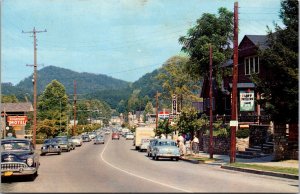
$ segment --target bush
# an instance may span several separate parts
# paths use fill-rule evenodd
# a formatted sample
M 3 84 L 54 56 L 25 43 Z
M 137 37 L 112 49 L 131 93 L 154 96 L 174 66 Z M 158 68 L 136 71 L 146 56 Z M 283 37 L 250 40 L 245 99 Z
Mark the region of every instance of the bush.
M 246 129 L 238 129 L 236 133 L 236 137 L 239 138 L 245 138 L 249 137 L 250 132 L 248 128 L 244 128 Z

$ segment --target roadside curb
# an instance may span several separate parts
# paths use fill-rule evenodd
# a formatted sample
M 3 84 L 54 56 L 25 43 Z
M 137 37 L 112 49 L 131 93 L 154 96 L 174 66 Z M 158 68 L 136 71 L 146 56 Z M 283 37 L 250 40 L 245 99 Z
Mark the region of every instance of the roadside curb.
M 197 160 L 186 159 L 182 157 L 180 157 L 180 161 L 181 160 L 195 164 L 199 164 L 200 162 L 201 161 Z
M 293 179 L 298 180 L 299 178 L 299 176 L 297 175 L 287 174 L 274 172 L 268 171 L 255 170 L 255 169 L 244 168 L 234 167 L 226 165 L 221 165 L 221 168 L 229 170 L 231 170 L 243 172 L 252 173 L 256 174 L 272 176 L 284 178 Z

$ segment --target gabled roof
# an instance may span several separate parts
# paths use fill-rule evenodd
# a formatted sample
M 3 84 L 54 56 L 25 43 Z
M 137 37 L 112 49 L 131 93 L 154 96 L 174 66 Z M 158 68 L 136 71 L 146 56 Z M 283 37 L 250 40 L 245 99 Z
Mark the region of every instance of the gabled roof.
M 1 112 L 29 112 L 33 111 L 33 107 L 31 103 L 27 102 L 22 102 L 24 103 L 1 103 Z
M 255 45 L 260 49 L 264 49 L 268 48 L 267 41 L 267 35 L 245 35 L 242 41 L 240 42 L 244 42 L 243 41 L 246 37 Z

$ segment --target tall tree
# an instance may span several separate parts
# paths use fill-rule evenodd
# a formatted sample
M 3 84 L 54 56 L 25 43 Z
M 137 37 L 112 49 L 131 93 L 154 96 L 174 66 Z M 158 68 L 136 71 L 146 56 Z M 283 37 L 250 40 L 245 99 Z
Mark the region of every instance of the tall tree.
M 193 102 L 191 101 L 197 99 L 197 95 L 194 94 L 196 90 L 200 88 L 198 83 L 195 81 L 193 81 L 184 68 L 185 64 L 189 61 L 188 57 L 178 56 L 173 56 L 165 62 L 160 72 L 157 76 L 157 79 L 162 80 L 163 84 L 162 85 L 165 91 L 169 91 L 169 92 L 165 98 L 167 98 L 171 99 L 173 94 L 176 94 L 179 102 L 179 112 L 182 108 L 183 106 L 183 102 L 184 98 L 187 102 Z
M 200 19 L 197 20 L 197 24 L 193 27 L 188 30 L 187 35 L 179 38 L 179 42 L 183 45 L 182 50 L 190 56 L 190 59 L 186 66 L 187 70 L 191 76 L 197 79 L 202 78 L 207 79 L 209 74 L 209 46 L 211 43 L 213 50 L 213 58 L 214 76 L 216 79 L 219 87 L 222 79 L 222 72 L 221 65 L 227 60 L 231 58 L 232 54 L 232 49 L 230 46 L 232 42 L 233 38 L 233 13 L 225 8 L 218 8 L 218 16 L 214 14 L 206 13 L 203 14 Z
M 257 86 L 258 91 L 265 97 L 259 102 L 263 105 L 265 105 L 264 109 L 271 114 L 275 124 L 298 123 L 298 84 L 299 80 L 298 73 L 298 29 L 298 1 L 292 0 L 286 0 L 281 2 L 280 17 L 286 27 L 282 28 L 276 24 L 274 33 L 268 28 L 268 44 L 269 48 L 266 49 L 260 54 L 261 64 L 267 67 L 269 76 L 265 78 L 259 79 L 253 76 L 253 80 Z
M 65 88 L 61 83 L 56 80 L 53 80 L 52 82 L 48 84 L 43 93 L 39 96 L 38 107 L 38 120 L 37 132 L 45 132 L 45 130 L 51 130 L 51 132 L 46 132 L 47 136 L 52 136 L 56 135 L 61 131 L 66 131 L 67 109 L 68 99 Z

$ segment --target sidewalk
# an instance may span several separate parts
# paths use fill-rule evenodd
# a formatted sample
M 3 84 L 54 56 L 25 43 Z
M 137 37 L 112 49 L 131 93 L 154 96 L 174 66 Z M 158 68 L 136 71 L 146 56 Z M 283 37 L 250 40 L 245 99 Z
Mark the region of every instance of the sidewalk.
M 215 159 L 219 159 L 215 161 L 207 163 L 209 165 L 218 165 L 222 167 L 220 168 L 231 170 L 241 171 L 244 172 L 274 176 L 281 177 L 285 178 L 298 179 L 298 175 L 293 175 L 281 173 L 258 170 L 250 169 L 246 168 L 234 167 L 227 165 L 230 163 L 230 159 L 229 155 L 222 155 L 214 154 L 213 157 Z M 271 160 L 273 160 L 273 156 L 271 155 L 269 156 L 263 157 L 250 159 L 236 158 L 236 163 L 252 164 L 269 166 L 274 167 L 295 168 L 299 169 L 299 161 L 297 160 L 288 160 L 275 162 Z M 194 154 L 195 157 L 200 157 L 209 158 L 209 153 L 199 152 L 198 154 Z M 200 163 L 197 161 L 190 160 L 183 158 L 182 158 L 182 160 L 187 161 L 194 163 Z

